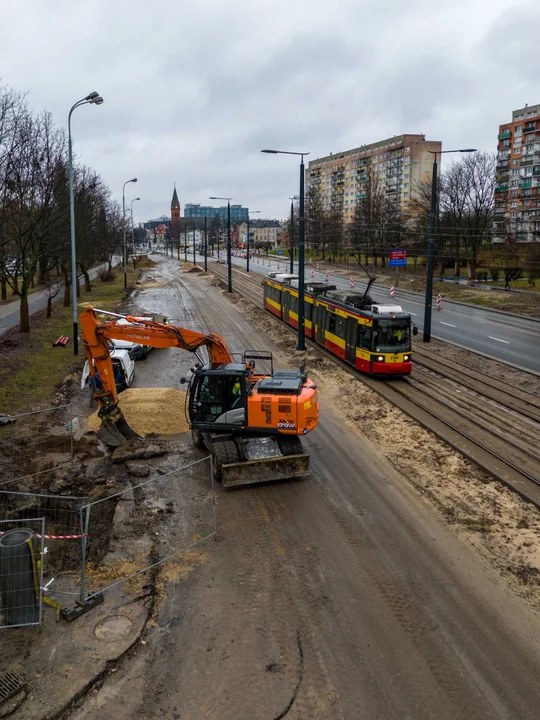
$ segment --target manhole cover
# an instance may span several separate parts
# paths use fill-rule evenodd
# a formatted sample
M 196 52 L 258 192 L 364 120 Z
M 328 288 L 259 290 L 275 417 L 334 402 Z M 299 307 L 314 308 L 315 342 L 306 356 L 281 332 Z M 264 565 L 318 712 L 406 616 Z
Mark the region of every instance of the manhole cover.
M 2 705 L 17 694 L 26 688 L 26 682 L 16 673 L 11 670 L 0 675 L 0 705 Z
M 128 636 L 132 629 L 133 623 L 129 617 L 122 615 L 113 615 L 99 621 L 95 628 L 95 635 L 100 641 L 107 642 L 115 642 L 123 639 Z

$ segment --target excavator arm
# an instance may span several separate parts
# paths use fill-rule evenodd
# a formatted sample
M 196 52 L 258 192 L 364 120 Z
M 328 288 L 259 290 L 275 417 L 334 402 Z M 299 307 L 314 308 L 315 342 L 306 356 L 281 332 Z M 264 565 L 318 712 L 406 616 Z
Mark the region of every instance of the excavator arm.
M 91 378 L 98 372 L 102 387 L 94 396 L 98 403 L 100 417 L 108 440 L 113 440 L 112 435 L 116 435 L 117 441 L 136 436 L 123 417 L 118 405 L 118 397 L 109 345 L 109 340 L 123 340 L 157 348 L 165 348 L 174 347 L 195 353 L 201 347 L 207 347 L 212 369 L 216 368 L 223 364 L 233 362 L 224 339 L 217 334 L 206 334 L 175 326 L 156 322 L 144 317 L 124 316 L 106 312 L 112 319 L 107 321 L 98 320 L 97 313 L 105 312 L 88 306 L 80 315 L 83 340 Z M 129 325 L 119 323 L 119 319 L 128 320 Z

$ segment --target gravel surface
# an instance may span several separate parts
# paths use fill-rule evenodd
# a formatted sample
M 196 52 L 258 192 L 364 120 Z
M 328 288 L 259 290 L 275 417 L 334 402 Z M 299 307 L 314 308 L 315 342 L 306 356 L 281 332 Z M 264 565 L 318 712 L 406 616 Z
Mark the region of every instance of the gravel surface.
M 528 604 L 537 606 L 538 513 L 474 469 L 412 421 L 327 360 L 310 351 L 306 355 L 309 371 L 320 387 L 322 411 L 320 426 L 305 439 L 312 463 L 312 478 L 227 492 L 218 487 L 218 539 L 162 574 L 162 597 L 140 647 L 69 716 L 78 720 L 121 720 L 156 717 L 217 720 L 338 719 L 455 720 L 459 718 L 536 718 L 540 693 L 536 684 L 540 667 L 539 620 Z M 138 309 L 165 313 L 187 327 L 217 332 L 226 338 L 231 350 L 273 349 L 277 366 L 298 366 L 302 356 L 294 351 L 294 338 L 259 311 L 231 305 L 227 296 L 204 277 L 180 274 L 177 263 L 165 259 L 158 268 L 168 287 L 141 292 Z M 177 351 L 158 351 L 136 370 L 138 386 L 175 385 L 190 358 Z M 191 513 L 197 514 L 197 499 L 192 499 Z

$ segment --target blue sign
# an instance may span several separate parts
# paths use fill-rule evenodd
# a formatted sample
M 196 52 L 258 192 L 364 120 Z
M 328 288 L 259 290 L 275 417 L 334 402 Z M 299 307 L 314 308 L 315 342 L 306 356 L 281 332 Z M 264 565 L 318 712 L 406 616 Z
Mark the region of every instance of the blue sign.
M 282 255 L 283 253 L 280 249 L 278 252 L 277 250 L 277 255 Z
M 389 259 L 388 262 L 388 266 L 393 267 L 404 267 L 407 265 L 407 261 L 404 257 L 403 259 Z

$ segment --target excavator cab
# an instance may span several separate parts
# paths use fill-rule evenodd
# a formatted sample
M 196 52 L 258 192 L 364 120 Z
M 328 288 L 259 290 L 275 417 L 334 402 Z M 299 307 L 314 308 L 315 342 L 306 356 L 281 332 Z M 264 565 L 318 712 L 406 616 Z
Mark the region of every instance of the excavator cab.
M 198 371 L 192 381 L 190 389 L 190 410 L 191 424 L 195 429 L 216 431 L 226 429 L 231 425 L 240 426 L 245 425 L 246 415 L 246 399 L 248 388 L 245 365 L 238 363 L 230 363 L 216 370 L 211 369 Z

